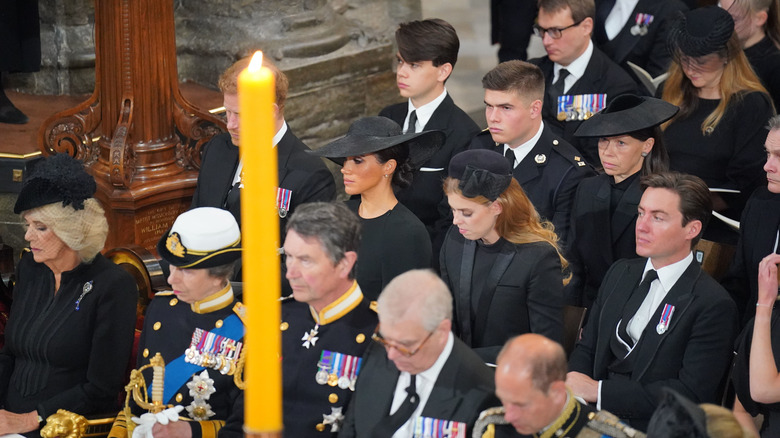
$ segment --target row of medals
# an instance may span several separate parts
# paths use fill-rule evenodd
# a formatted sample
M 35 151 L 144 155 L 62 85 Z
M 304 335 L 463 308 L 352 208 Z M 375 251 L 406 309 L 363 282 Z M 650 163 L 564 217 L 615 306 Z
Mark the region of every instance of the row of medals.
M 584 111 L 580 111 L 576 109 L 572 108 L 571 110 L 559 112 L 557 115 L 557 119 L 560 121 L 573 121 L 577 120 L 581 121 L 589 119 L 594 114 L 591 110 Z
M 228 338 L 224 340 L 225 347 L 221 347 L 219 353 L 202 352 L 198 349 L 197 345 L 203 335 L 209 333 L 196 328 L 191 345 L 185 351 L 185 361 L 188 363 L 217 370 L 224 375 L 234 375 L 236 368 L 236 363 L 243 345 L 242 342 L 233 340 Z M 228 354 L 222 353 L 228 349 Z
M 337 373 L 328 373 L 325 368 L 326 368 L 322 363 L 318 363 L 318 370 L 315 376 L 316 382 L 320 385 L 324 385 L 326 384 L 333 387 L 337 386 L 342 389 L 349 389 L 354 392 L 357 376 L 350 378 L 346 376 L 339 377 Z

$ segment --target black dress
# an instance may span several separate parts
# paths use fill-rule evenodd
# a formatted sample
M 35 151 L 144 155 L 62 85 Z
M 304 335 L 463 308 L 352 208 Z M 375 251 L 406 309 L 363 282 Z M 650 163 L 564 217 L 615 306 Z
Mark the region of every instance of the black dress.
M 98 253 L 92 263 L 82 263 L 74 269 L 62 274 L 59 291 L 54 292 L 54 275 L 46 265 L 34 261 L 32 253 L 25 253 L 19 263 L 11 315 L 6 330 L 6 345 L 0 353 L 0 380 L 3 408 L 16 413 L 36 412 L 45 419 L 59 409 L 65 409 L 83 415 L 118 411 L 118 394 L 122 388 L 131 351 L 136 318 L 137 293 L 134 280 L 129 274 Z M 36 431 L 29 436 L 40 436 Z
M 732 377 L 736 394 L 746 411 L 753 416 L 760 414 L 764 415 L 764 420 L 760 432 L 761 438 L 772 438 L 780 436 L 780 403 L 764 404 L 755 402 L 750 395 L 749 374 L 749 361 L 754 325 L 755 320 L 751 319 L 737 340 L 736 357 Z M 775 364 L 780 370 L 780 361 L 778 355 L 780 351 L 780 314 L 776 304 L 771 317 L 771 344 L 775 359 Z
M 769 37 L 764 37 L 763 39 L 751 47 L 744 49 L 744 52 L 759 78 L 768 91 L 776 108 L 780 107 L 780 49 L 777 48 Z
M 377 218 L 367 219 L 361 218 L 362 234 L 358 257 L 356 278 L 367 300 L 372 301 L 376 300 L 382 290 L 394 277 L 409 270 L 430 268 L 432 252 L 430 238 L 425 226 L 413 213 L 399 202 L 395 207 Z M 360 203 L 360 198 L 347 201 L 345 205 L 357 214 Z
M 764 144 L 767 134 L 766 125 L 774 111 L 768 95 L 760 92 L 744 93 L 741 98 L 733 98 L 722 119 L 712 133 L 705 136 L 701 130 L 701 124 L 708 115 L 713 112 L 719 103 L 720 99 L 699 99 L 698 106 L 692 115 L 684 119 L 676 119 L 664 130 L 664 141 L 668 150 L 670 161 L 670 169 L 698 176 L 711 188 L 719 188 L 739 190 L 739 195 L 722 195 L 729 208 L 721 213 L 733 219 L 738 220 L 746 202 L 754 189 L 765 182 L 765 173 L 762 169 L 766 159 Z M 705 233 L 705 238 L 736 243 L 737 234 L 726 236 L 726 231 L 711 234 L 721 222 L 713 220 Z

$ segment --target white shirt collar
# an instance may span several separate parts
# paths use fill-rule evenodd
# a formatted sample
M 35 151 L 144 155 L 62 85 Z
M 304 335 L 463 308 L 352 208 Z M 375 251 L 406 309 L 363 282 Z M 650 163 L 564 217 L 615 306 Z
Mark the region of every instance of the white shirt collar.
M 410 98 L 408 101 L 407 115 L 403 127 L 405 132 L 407 131 L 408 119 L 411 111 L 416 111 L 417 121 L 416 127 L 414 132 L 421 132 L 432 116 L 434 112 L 447 96 L 446 87 L 440 95 L 430 102 L 417 108 L 414 107 Z
M 656 270 L 658 275 L 658 279 L 664 290 L 668 292 L 676 283 L 688 267 L 693 260 L 693 255 L 690 251 L 687 256 L 679 261 Z M 643 273 L 643 279 L 646 272 L 655 268 L 653 266 L 650 258 L 648 258 Z
M 514 148 L 507 144 L 504 144 L 504 154 L 506 154 L 507 149 L 512 149 L 515 154 L 515 161 L 513 165 L 513 168 L 517 166 L 530 152 L 532 148 L 536 145 L 540 138 L 542 134 L 544 128 L 544 124 L 545 123 L 541 122 L 538 130 L 532 138 L 520 145 Z
M 561 68 L 566 68 L 569 74 L 565 79 L 565 86 L 564 90 L 566 93 L 572 85 L 584 75 L 594 50 L 593 43 L 589 39 L 588 46 L 584 52 L 567 66 L 563 66 L 557 63 L 554 64 L 554 75 L 552 83 L 556 82 Z
M 279 143 L 288 130 L 288 126 L 285 120 L 283 123 L 281 127 L 277 133 L 274 136 L 272 140 L 274 148 L 278 143 Z
M 278 132 L 277 131 L 272 140 L 274 149 L 278 143 L 279 143 L 288 130 L 288 126 L 285 120 Z M 241 180 L 241 175 L 243 168 L 243 156 L 241 156 L 233 178 L 232 184 L 234 185 Z

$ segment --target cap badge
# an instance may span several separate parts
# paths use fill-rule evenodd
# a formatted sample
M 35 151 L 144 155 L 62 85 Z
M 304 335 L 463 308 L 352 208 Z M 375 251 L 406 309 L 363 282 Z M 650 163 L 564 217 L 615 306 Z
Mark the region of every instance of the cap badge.
M 184 257 L 186 253 L 186 249 L 180 240 L 178 232 L 171 232 L 166 241 L 166 247 L 174 256 L 179 257 Z

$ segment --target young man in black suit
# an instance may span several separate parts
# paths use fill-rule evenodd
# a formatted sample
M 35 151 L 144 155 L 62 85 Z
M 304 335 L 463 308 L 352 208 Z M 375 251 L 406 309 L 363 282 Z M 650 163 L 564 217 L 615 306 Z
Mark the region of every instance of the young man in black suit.
M 540 69 L 532 64 L 521 61 L 510 61 L 500 64 L 484 76 L 482 81 L 485 92 L 486 117 L 489 129 L 479 134 L 472 142 L 471 149 L 490 149 L 506 156 L 510 163 L 513 175 L 526 193 L 541 217 L 553 223 L 562 247 L 566 248 L 572 205 L 577 186 L 581 180 L 595 174 L 575 148 L 551 130 L 546 120 L 542 120 L 545 79 Z
M 554 133 L 562 137 L 578 149 L 588 163 L 599 163 L 596 139 L 574 138 L 574 133 L 582 121 L 608 104 L 611 99 L 621 94 L 637 92 L 637 85 L 629 75 L 591 42 L 595 11 L 594 0 L 540 0 L 537 23 L 533 29 L 542 41 L 548 56 L 529 60 L 541 68 L 545 77 L 546 93 L 544 97 L 543 117 Z
M 641 182 L 645 189 L 638 208 L 639 213 L 636 225 L 636 252 L 644 258 L 617 261 L 606 274 L 580 341 L 571 355 L 566 383 L 577 396 L 630 422 L 631 426 L 644 431 L 662 393 L 661 389 L 668 386 L 696 403 L 718 403 L 726 374 L 732 359 L 733 343 L 737 333 L 737 310 L 733 301 L 718 283 L 702 270 L 693 257 L 692 251 L 709 219 L 712 203 L 707 185 L 698 177 L 676 173 L 660 173 L 645 177 Z
M 383 108 L 379 115 L 390 118 L 403 127 L 404 133 L 428 130 L 442 130 L 446 136 L 445 143 L 420 169 L 415 171 L 411 186 L 398 193 L 398 200 L 409 209 L 423 222 L 431 237 L 434 266 L 438 266 L 438 255 L 446 230 L 451 224 L 451 215 L 441 186 L 451 157 L 467 148 L 472 138 L 479 132 L 479 128 L 473 120 L 455 104 L 445 88 L 445 84 L 456 64 L 459 48 L 459 40 L 455 29 L 446 21 L 436 18 L 400 24 L 396 32 L 397 52 L 397 85 L 401 95 L 408 101 Z
M 378 298 L 377 309 L 380 323 L 373 338 L 375 342 L 366 352 L 356 387 L 339 438 L 361 437 L 388 438 L 392 436 L 412 437 L 416 422 L 430 428 L 435 422 L 452 431 L 451 436 L 460 436 L 454 431 L 471 431 L 479 412 L 498 403 L 494 395 L 493 372 L 480 358 L 451 332 L 452 298 L 447 286 L 433 272 L 426 270 L 412 270 L 398 276 L 389 283 Z
M 741 321 L 743 326 L 754 316 L 758 293 L 758 265 L 767 254 L 780 252 L 780 179 L 780 116 L 773 116 L 768 123 L 769 131 L 765 143 L 767 159 L 763 169 L 766 173 L 767 185 L 755 190 L 743 211 L 740 223 L 740 239 L 731 267 L 722 282 L 737 304 L 742 316 Z

